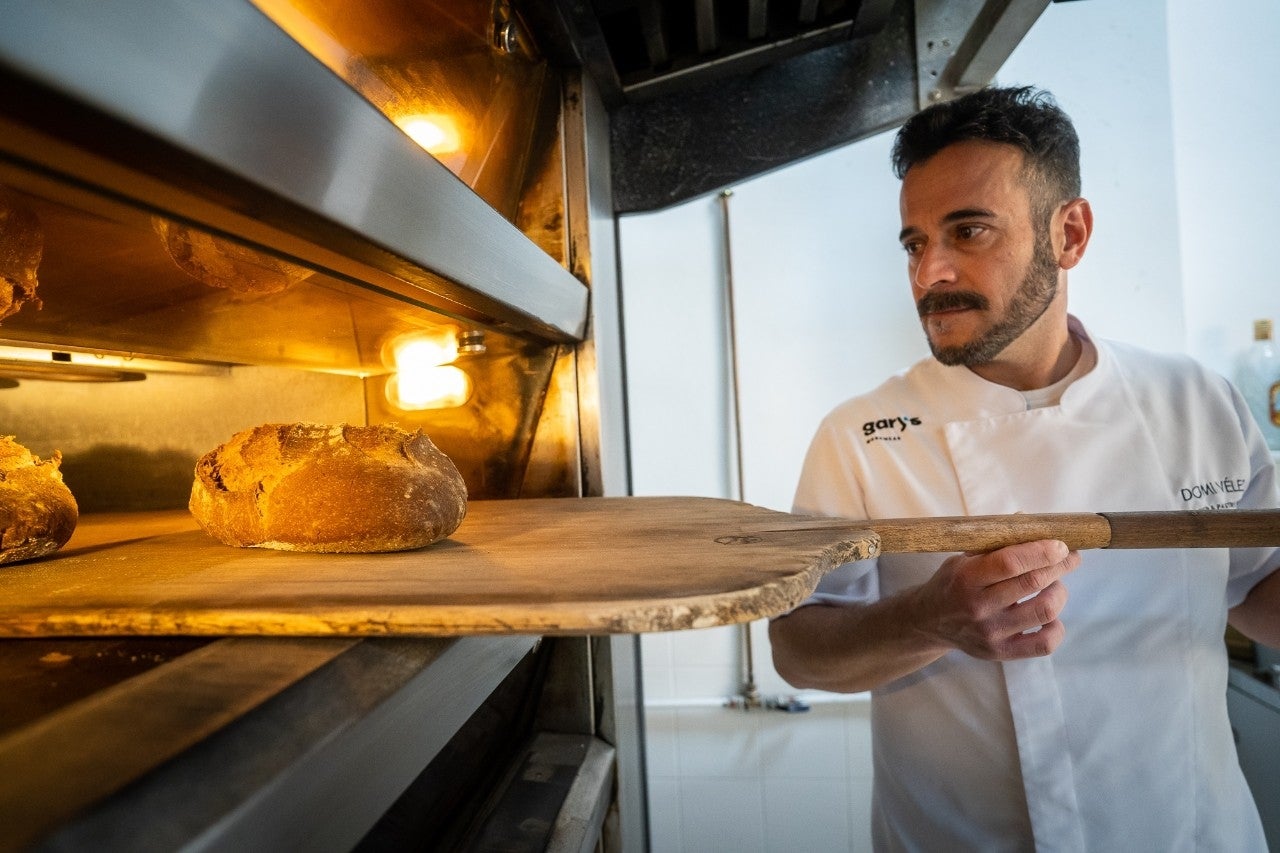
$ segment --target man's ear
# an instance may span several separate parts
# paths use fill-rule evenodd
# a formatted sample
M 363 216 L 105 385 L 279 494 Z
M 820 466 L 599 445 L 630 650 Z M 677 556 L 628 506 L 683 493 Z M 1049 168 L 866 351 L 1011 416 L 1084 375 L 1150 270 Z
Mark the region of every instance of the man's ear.
M 1057 251 L 1058 266 L 1062 269 L 1070 269 L 1079 263 L 1083 256 L 1090 238 L 1093 226 L 1093 217 L 1090 203 L 1085 198 L 1076 198 L 1060 207 L 1055 216 L 1056 231 L 1063 243 Z

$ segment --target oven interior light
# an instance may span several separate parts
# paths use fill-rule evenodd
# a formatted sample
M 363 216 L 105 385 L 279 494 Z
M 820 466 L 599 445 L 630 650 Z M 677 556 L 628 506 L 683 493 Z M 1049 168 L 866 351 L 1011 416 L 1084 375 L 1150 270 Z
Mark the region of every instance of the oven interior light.
M 395 369 L 400 371 L 423 369 L 451 363 L 458 357 L 457 337 L 450 333 L 446 335 L 432 336 L 408 336 L 397 340 L 392 346 L 392 360 Z
M 471 379 L 460 368 L 450 365 L 440 365 L 432 367 L 400 371 L 388 377 L 385 392 L 389 403 L 402 410 L 408 411 L 449 408 L 461 406 L 469 399 L 472 389 Z
M 419 145 L 433 155 L 453 154 L 461 148 L 460 136 L 455 122 L 448 115 L 432 114 L 406 116 L 396 121 L 398 126 Z
M 416 333 L 396 338 L 389 347 L 392 373 L 387 379 L 385 391 L 388 402 L 399 409 L 408 411 L 447 408 L 461 406 L 469 399 L 472 391 L 472 382 L 463 370 L 451 364 L 458 356 L 458 339 L 455 331 L 451 329 L 440 333 Z

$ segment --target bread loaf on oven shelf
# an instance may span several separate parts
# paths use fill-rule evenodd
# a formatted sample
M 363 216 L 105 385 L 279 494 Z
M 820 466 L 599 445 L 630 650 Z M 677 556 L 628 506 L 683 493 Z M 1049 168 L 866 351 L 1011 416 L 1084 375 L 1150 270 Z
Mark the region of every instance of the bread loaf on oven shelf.
M 43 256 L 44 237 L 39 220 L 34 211 L 24 204 L 14 192 L 0 184 L 0 321 L 15 314 L 30 302 L 36 310 L 43 306 L 37 295 L 37 272 Z
M 461 523 L 466 513 L 467 489 L 455 465 L 421 430 L 407 431 L 393 425 L 358 426 L 296 423 L 262 425 L 240 432 L 198 460 L 188 508 L 206 533 L 227 545 L 297 551 L 342 553 L 398 551 L 422 547 L 449 536 Z
M 270 294 L 280 292 L 308 278 L 312 271 L 304 267 L 267 255 L 226 239 L 157 216 L 152 218 L 153 229 L 161 239 L 168 255 L 185 274 L 207 286 L 224 289 L 243 294 Z
M 55 451 L 50 459 L 42 461 L 10 436 L 0 436 L 0 565 L 45 556 L 58 550 L 70 539 L 78 521 L 78 507 L 73 495 L 63 481 L 60 470 L 61 454 Z

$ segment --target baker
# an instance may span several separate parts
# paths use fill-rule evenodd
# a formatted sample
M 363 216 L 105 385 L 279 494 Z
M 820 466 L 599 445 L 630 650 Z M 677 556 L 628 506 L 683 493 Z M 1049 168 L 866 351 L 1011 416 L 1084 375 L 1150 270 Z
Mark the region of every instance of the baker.
M 872 830 L 880 850 L 1265 851 L 1260 820 L 1239 767 L 1226 708 L 1226 624 L 1266 645 L 1280 647 L 1280 550 L 1271 548 L 1072 552 L 1060 541 L 1036 541 L 982 554 L 896 554 L 846 565 L 825 576 L 810 601 L 769 625 L 778 673 L 797 687 L 871 692 L 874 781 Z M 1083 259 L 1094 224 L 1089 202 L 1080 196 L 1079 141 L 1070 120 L 1047 93 L 1027 88 L 991 88 L 923 110 L 899 130 L 891 157 L 900 185 L 901 233 L 911 288 L 933 356 L 834 410 L 821 424 L 806 457 L 795 499 L 796 512 L 855 518 L 1272 507 L 1280 505 L 1275 466 L 1244 402 L 1228 382 L 1185 357 L 1155 354 L 1093 337 L 1067 307 L 1067 274 Z M 1238 488 L 1210 490 L 1196 487 L 1225 481 Z

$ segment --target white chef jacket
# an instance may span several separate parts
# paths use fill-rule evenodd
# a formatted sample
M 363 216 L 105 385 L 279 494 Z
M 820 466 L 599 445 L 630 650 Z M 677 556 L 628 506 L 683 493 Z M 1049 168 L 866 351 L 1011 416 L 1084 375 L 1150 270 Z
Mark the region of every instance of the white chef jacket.
M 1278 549 L 1085 550 L 1080 567 L 1064 579 L 1070 597 L 1061 615 L 1066 638 L 1049 657 L 998 663 L 952 652 L 921 670 L 873 691 L 873 836 L 878 850 L 1265 851 L 1261 822 L 1240 770 L 1226 710 L 1225 612 L 1280 563 Z M 1066 389 L 1058 405 L 1029 410 L 1019 391 L 985 381 L 970 370 L 926 359 L 868 394 L 841 405 L 823 421 L 806 458 L 794 506 L 799 513 L 859 518 L 1280 506 L 1273 461 L 1242 400 L 1227 381 L 1183 357 L 1158 355 L 1116 343 L 1097 342 L 1097 366 Z M 848 564 L 826 575 L 807 604 L 869 601 L 924 581 L 948 554 L 902 554 Z M 1074 316 L 1071 330 L 1088 339 Z

